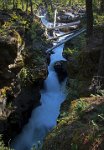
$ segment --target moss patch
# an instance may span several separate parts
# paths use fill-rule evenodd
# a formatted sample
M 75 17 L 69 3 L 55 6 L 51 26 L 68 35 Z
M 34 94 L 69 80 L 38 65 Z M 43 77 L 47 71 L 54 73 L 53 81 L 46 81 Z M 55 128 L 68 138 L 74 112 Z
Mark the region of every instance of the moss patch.
M 58 125 L 46 138 L 46 140 L 43 146 L 43 150 L 64 150 L 62 149 L 69 150 L 79 150 L 77 149 L 84 150 L 82 149 L 88 150 L 96 148 L 95 149 L 97 150 L 97 147 L 102 148 L 103 148 L 103 145 L 102 141 L 104 141 L 103 134 L 104 136 L 104 129 L 103 125 L 104 121 L 104 98 L 102 97 L 92 97 L 88 98 L 85 98 L 77 100 L 74 100 L 69 107 L 68 115 L 60 120 Z

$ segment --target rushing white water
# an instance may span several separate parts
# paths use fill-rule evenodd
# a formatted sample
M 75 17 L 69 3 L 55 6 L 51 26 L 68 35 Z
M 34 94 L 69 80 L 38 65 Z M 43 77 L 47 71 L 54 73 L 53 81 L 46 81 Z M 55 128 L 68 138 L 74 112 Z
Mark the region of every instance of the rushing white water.
M 28 123 L 24 128 L 22 132 L 17 138 L 13 147 L 16 149 L 14 150 L 30 150 L 33 144 L 35 144 L 37 148 L 37 146 L 40 141 L 41 144 L 43 140 L 47 133 L 55 126 L 57 122 L 57 118 L 59 114 L 60 108 L 61 103 L 65 100 L 66 95 L 65 90 L 65 80 L 64 82 L 60 84 L 58 80 L 58 78 L 53 66 L 54 62 L 61 60 L 65 60 L 64 59 L 62 56 L 63 46 L 65 45 L 61 45 L 61 46 L 54 50 L 55 53 L 51 55 L 51 62 L 48 68 L 49 73 L 47 78 L 44 83 L 44 88 L 41 92 L 41 105 L 33 110 L 31 117 Z

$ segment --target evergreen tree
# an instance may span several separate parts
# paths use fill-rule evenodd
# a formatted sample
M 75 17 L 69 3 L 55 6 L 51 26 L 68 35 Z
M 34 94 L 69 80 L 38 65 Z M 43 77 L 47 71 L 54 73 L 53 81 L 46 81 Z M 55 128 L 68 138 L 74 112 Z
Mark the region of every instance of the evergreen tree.
M 86 0 L 86 8 L 87 22 L 87 36 L 89 37 L 93 35 L 93 13 L 92 4 L 92 0 Z

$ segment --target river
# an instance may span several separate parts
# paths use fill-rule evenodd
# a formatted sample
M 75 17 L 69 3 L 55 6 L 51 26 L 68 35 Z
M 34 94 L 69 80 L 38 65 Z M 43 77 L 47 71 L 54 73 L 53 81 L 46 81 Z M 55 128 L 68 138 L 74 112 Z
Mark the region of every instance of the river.
M 66 80 L 65 80 L 61 83 L 60 84 L 56 73 L 53 66 L 56 61 L 65 60 L 62 55 L 64 45 L 62 45 L 53 50 L 55 54 L 51 54 L 51 61 L 49 67 L 48 65 L 48 69 L 49 73 L 47 78 L 44 82 L 44 88 L 45 89 L 41 90 L 41 105 L 33 110 L 32 113 L 31 118 L 30 118 L 28 123 L 23 129 L 21 133 L 16 139 L 13 145 L 13 148 L 16 150 L 30 150 L 33 145 L 35 144 L 36 148 L 38 148 L 38 145 L 42 144 L 43 141 L 48 132 L 53 129 L 56 125 L 57 123 L 57 119 L 60 113 L 60 109 L 61 103 L 65 100 L 66 96 L 65 86 L 66 82 Z

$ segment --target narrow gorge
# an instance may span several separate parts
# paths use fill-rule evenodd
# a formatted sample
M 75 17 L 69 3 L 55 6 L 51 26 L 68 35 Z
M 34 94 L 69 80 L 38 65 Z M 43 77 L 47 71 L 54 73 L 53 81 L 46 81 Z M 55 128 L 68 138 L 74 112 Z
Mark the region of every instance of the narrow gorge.
M 58 61 L 65 60 L 62 56 L 63 47 L 64 45 L 61 46 L 53 50 L 54 54 L 51 54 L 51 59 L 50 64 L 48 68 L 48 72 L 49 72 L 47 79 L 44 82 L 44 88 L 45 89 L 41 90 L 41 101 L 40 99 L 41 105 L 34 109 L 32 113 L 30 120 L 29 118 L 29 123 L 25 126 L 22 132 L 17 138 L 15 142 L 14 147 L 17 150 L 23 150 L 30 149 L 35 143 L 36 147 L 37 147 L 42 144 L 44 138 L 49 131 L 53 129 L 54 126 L 56 126 L 58 117 L 60 112 L 60 107 L 61 103 L 65 100 L 66 96 L 65 86 L 66 80 L 64 79 L 65 80 L 61 83 L 59 83 L 58 77 L 54 69 L 54 63 Z
M 104 150 L 104 6 L 103 0 L 96 0 L 92 1 L 84 0 L 67 0 L 63 1 L 51 0 L 0 0 L 0 150 L 70 150 Z

